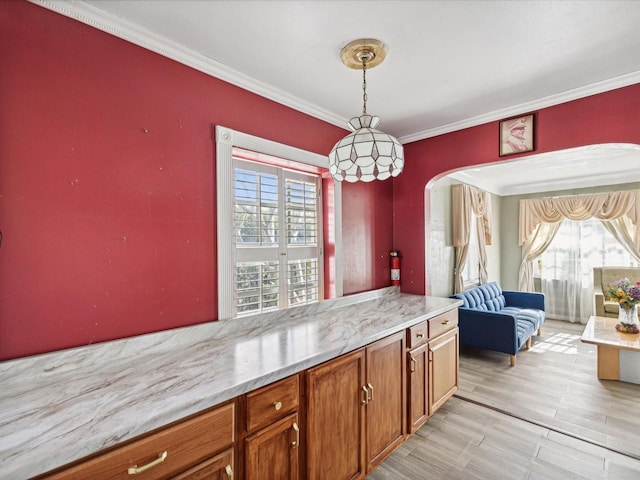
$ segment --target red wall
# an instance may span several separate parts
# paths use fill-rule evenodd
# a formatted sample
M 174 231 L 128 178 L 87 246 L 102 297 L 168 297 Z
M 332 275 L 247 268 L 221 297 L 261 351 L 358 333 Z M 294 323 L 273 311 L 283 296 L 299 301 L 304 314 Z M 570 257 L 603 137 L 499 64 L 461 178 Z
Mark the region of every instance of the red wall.
M 392 249 L 392 221 L 393 211 L 391 203 L 387 202 L 387 198 L 392 198 L 393 192 L 393 185 L 391 181 L 376 181 L 371 183 L 360 183 L 352 184 L 343 193 L 343 202 L 350 207 L 344 207 L 342 212 L 343 242 L 343 269 L 345 273 L 343 284 L 345 292 L 360 292 L 390 285 L 390 266 L 389 253 Z M 363 217 L 369 221 L 363 222 Z
M 505 160 L 498 156 L 498 121 L 420 141 L 405 145 L 406 164 L 403 174 L 394 179 L 394 213 L 393 232 L 394 246 L 402 252 L 402 290 L 409 293 L 425 294 L 425 258 L 424 193 L 426 184 L 436 176 L 456 168 Z M 605 143 L 640 143 L 640 83 L 631 86 L 536 111 L 536 154 L 586 145 Z M 611 168 L 624 168 L 613 164 Z M 513 159 L 521 155 L 507 157 Z
M 27 2 L 0 0 L 0 228 L 4 237 L 0 250 L 0 360 L 214 320 L 217 312 L 214 126 L 220 125 L 318 153 L 327 152 L 345 131 L 199 72 L 83 24 Z M 499 161 L 496 122 L 406 145 L 406 171 L 393 181 L 343 185 L 344 294 L 389 286 L 388 252 L 394 248 L 402 252 L 402 290 L 412 293 L 425 293 L 424 246 L 424 189 L 429 180 L 453 168 Z M 537 153 L 603 142 L 640 142 L 640 85 L 630 87 L 541 110 L 537 114 Z
M 0 228 L 4 237 L 0 250 L 0 360 L 213 320 L 217 316 L 216 265 L 215 157 L 214 128 L 217 124 L 318 153 L 328 152 L 345 131 L 204 74 L 34 4 L 20 1 L 0 1 Z M 359 253 L 344 273 L 345 294 L 388 285 L 388 264 L 379 259 L 391 249 L 392 184 L 343 186 L 346 224 L 342 240 L 348 245 L 366 245 L 368 256 Z

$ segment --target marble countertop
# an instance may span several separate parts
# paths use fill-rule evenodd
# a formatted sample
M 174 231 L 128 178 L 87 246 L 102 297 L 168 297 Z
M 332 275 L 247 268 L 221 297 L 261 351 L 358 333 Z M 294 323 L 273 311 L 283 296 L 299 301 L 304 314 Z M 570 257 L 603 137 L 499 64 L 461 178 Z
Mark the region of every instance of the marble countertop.
M 24 479 L 40 474 L 142 434 L 363 346 L 458 306 L 460 302 L 453 299 L 402 294 L 395 287 L 384 289 L 275 312 L 236 319 L 213 322 L 15 360 L 0 362 L 0 479 Z

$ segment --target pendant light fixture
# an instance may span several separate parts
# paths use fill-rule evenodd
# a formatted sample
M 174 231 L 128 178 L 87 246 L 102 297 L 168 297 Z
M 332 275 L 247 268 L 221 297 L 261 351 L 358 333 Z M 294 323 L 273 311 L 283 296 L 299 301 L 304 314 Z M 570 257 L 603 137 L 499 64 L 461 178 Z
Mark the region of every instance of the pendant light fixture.
M 360 39 L 349 43 L 342 49 L 340 54 L 342 61 L 347 67 L 355 69 L 362 69 L 363 75 L 363 110 L 361 116 L 352 118 L 348 124 L 351 133 L 336 143 L 328 155 L 330 173 L 336 181 L 358 182 L 356 181 L 370 182 L 377 179 L 382 180 L 399 175 L 402 171 L 404 166 L 404 156 L 403 147 L 396 138 L 376 129 L 380 121 L 379 117 L 368 114 L 366 109 L 367 99 L 366 86 L 366 74 L 367 68 L 372 68 L 382 63 L 386 55 L 386 48 L 381 41 L 373 39 Z

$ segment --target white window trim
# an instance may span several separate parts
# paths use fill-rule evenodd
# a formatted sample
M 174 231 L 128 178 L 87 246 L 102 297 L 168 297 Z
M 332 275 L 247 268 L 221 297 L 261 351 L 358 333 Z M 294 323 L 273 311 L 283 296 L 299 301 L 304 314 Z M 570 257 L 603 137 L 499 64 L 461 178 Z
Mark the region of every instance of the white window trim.
M 233 146 L 278 157 L 317 167 L 328 168 L 328 157 L 237 131 L 218 125 L 216 129 L 216 166 L 217 222 L 218 320 L 233 318 L 233 272 L 235 260 L 233 241 L 234 232 L 233 220 Z M 342 222 L 341 183 L 334 181 L 334 211 L 333 224 L 328 227 L 333 228 L 335 239 L 335 281 L 336 297 L 343 297 L 342 258 Z

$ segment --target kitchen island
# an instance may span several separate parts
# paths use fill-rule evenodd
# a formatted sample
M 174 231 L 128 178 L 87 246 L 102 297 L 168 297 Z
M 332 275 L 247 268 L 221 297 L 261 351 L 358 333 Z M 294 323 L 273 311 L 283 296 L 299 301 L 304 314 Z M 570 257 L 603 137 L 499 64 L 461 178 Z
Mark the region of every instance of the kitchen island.
M 401 294 L 397 287 L 383 289 L 275 312 L 175 329 L 0 363 L 0 478 L 13 480 L 35 476 L 78 460 L 222 403 L 375 342 L 456 308 L 460 302 L 452 299 Z

